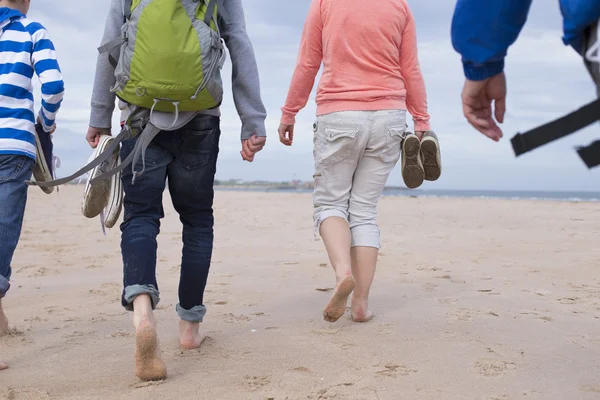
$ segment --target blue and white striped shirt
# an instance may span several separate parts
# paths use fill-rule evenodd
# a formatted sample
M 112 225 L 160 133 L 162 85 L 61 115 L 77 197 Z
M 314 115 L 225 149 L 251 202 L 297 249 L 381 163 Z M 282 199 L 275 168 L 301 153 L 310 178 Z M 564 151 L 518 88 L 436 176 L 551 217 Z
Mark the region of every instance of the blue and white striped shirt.
M 64 95 L 64 85 L 62 75 L 55 54 L 55 49 L 44 27 L 40 24 L 29 20 L 17 10 L 4 7 L 0 9 L 0 154 L 16 154 L 23 155 L 36 159 L 35 130 L 36 117 L 34 112 L 33 79 L 34 72 L 41 82 L 41 109 L 38 116 L 45 131 L 51 131 L 55 124 L 55 119 Z

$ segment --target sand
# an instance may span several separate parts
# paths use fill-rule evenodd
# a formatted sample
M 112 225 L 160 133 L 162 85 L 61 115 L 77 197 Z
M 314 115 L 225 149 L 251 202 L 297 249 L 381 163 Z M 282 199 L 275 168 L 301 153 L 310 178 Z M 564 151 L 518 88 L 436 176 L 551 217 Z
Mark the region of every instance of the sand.
M 482 399 L 600 399 L 600 204 L 586 203 L 449 199 L 383 198 L 380 208 L 383 248 L 370 302 L 376 317 L 368 324 L 353 324 L 347 314 L 333 325 L 322 320 L 322 311 L 329 299 L 334 278 L 321 242 L 312 240 L 311 195 L 219 192 L 216 198 L 216 249 L 206 297 L 209 312 L 201 328 L 208 336 L 199 350 L 184 351 L 179 348 L 176 306 L 181 243 L 179 222 L 169 201 L 159 243 L 159 284 L 163 295 L 157 311 L 161 343 L 170 378 L 162 383 L 141 383 L 135 378 L 134 333 L 129 316 L 120 306 L 121 272 L 118 229 L 103 237 L 98 220 L 86 220 L 78 210 L 82 186 L 62 188 L 58 195 L 46 195 L 32 188 L 22 239 L 14 261 L 13 287 L 5 301 L 8 317 L 18 330 L 0 341 L 0 358 L 10 362 L 10 369 L 0 372 L 0 398 L 13 399 Z

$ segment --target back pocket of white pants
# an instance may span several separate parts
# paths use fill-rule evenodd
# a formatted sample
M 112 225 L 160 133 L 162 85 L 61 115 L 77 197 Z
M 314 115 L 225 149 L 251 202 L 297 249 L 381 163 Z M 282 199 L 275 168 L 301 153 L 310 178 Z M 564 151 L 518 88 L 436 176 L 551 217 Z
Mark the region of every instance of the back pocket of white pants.
M 360 130 L 360 126 L 356 125 L 341 125 L 325 124 L 321 123 L 315 135 L 315 155 L 318 163 L 330 164 L 339 162 L 349 157 L 353 152 L 358 134 Z
M 386 141 L 385 146 L 381 155 L 381 160 L 387 163 L 392 162 L 396 162 L 400 159 L 402 142 L 404 138 L 406 130 L 406 126 L 390 126 L 386 128 Z

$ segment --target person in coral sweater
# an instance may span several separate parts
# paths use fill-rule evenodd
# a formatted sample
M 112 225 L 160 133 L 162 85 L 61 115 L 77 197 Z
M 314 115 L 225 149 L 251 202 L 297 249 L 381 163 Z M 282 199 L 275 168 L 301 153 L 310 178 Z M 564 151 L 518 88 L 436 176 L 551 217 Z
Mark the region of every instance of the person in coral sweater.
M 409 188 L 419 187 L 424 179 L 437 180 L 441 174 L 441 163 L 437 138 L 430 128 L 426 91 L 418 59 L 415 21 L 406 0 L 379 0 L 376 6 L 369 6 L 360 0 L 313 0 L 304 28 L 297 62 L 279 128 L 280 142 L 289 147 L 293 144 L 295 116 L 306 105 L 319 69 L 324 66 L 317 93 L 317 119 L 313 127 L 315 167 L 313 196 L 315 232 L 319 230 L 336 275 L 336 288 L 323 314 L 325 320 L 334 322 L 344 315 L 350 294 L 354 291 L 351 308 L 351 318 L 356 322 L 365 322 L 373 318 L 368 306 L 368 296 L 374 277 L 380 244 L 380 232 L 376 221 L 377 205 L 389 175 L 402 155 L 403 178 Z M 416 134 L 407 134 L 407 110 L 412 115 Z

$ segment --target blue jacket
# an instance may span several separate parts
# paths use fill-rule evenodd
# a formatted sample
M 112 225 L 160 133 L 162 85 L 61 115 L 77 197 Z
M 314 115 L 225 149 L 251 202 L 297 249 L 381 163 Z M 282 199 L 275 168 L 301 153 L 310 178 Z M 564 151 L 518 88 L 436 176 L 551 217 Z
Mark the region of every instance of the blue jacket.
M 470 80 L 483 80 L 491 77 L 503 71 L 505 58 L 509 47 L 515 42 L 526 21 L 532 0 L 458 0 L 452 23 L 452 40 L 454 48 L 462 57 L 465 75 Z M 564 20 L 564 34 L 563 41 L 581 54 L 583 51 L 583 34 L 586 28 L 600 19 L 600 0 L 560 0 L 560 5 Z

